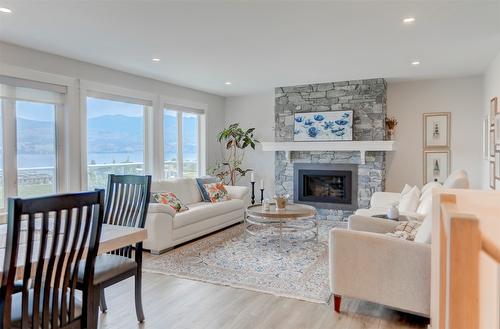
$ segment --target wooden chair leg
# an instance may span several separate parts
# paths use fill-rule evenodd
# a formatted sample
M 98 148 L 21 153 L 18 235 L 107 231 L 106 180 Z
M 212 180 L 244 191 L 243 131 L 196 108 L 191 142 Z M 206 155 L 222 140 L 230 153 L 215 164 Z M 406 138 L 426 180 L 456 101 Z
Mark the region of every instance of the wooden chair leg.
M 100 307 L 102 312 L 105 313 L 107 312 L 107 306 L 105 298 L 105 293 L 104 288 L 101 288 L 100 291 Z
M 142 273 L 141 268 L 139 268 L 135 276 L 135 305 L 137 318 L 139 322 L 143 322 L 145 319 L 142 304 Z
M 90 307 L 88 308 L 87 317 L 87 328 L 90 329 L 97 329 L 98 327 L 99 306 L 100 292 L 100 287 L 97 286 L 92 288 L 93 291 L 90 292 L 89 295 L 92 294 L 91 299 Z
M 341 296 L 339 295 L 334 295 L 334 311 L 338 313 L 340 313 L 341 300 Z

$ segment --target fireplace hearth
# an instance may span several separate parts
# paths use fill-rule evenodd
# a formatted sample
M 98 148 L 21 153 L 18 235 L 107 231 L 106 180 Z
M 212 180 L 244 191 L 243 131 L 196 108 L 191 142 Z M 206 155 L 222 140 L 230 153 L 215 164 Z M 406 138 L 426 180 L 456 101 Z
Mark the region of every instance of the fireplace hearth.
M 294 164 L 294 202 L 308 204 L 317 207 L 327 209 L 337 209 L 352 210 L 357 208 L 357 165 L 319 164 Z

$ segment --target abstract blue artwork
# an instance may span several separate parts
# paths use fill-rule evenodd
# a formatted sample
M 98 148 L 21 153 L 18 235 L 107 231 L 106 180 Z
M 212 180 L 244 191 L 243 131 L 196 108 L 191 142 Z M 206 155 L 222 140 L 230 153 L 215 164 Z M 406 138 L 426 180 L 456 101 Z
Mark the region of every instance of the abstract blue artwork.
M 353 111 L 331 111 L 329 112 L 296 113 L 294 117 L 294 141 L 337 141 L 341 140 L 352 141 L 353 137 L 352 133 L 353 121 Z

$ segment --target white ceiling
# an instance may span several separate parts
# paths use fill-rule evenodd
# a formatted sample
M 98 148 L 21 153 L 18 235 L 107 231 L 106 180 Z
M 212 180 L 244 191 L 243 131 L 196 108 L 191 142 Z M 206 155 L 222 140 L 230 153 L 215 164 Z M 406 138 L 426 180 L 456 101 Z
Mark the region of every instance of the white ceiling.
M 225 96 L 248 94 L 288 85 L 378 77 L 393 79 L 413 79 L 480 74 L 500 49 L 500 1 L 323 1 L 319 2 L 251 1 L 222 1 L 185 2 L 127 0 L 117 1 L 86 1 L 0 0 L 0 7 L 7 7 L 13 10 L 13 14 L 0 16 L 0 40 L 72 58 Z M 402 17 L 416 16 L 415 24 L 408 26 L 402 25 Z M 415 68 L 410 63 L 418 59 L 422 63 Z M 162 58 L 160 63 L 152 63 L 152 57 Z M 231 86 L 225 85 L 225 81 L 234 82 Z

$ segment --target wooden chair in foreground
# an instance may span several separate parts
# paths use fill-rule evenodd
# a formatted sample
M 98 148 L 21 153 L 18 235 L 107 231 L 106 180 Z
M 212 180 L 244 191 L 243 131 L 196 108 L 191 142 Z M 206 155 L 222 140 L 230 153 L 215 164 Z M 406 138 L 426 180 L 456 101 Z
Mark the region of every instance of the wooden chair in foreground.
M 108 181 L 104 219 L 105 224 L 142 228 L 144 228 L 150 196 L 151 176 L 119 175 L 109 174 Z M 142 241 L 134 246 L 131 245 L 97 257 L 95 265 L 94 285 L 100 292 L 100 305 L 103 312 L 107 311 L 104 289 L 119 282 L 131 277 L 135 277 L 135 305 L 137 318 L 139 322 L 144 322 L 144 317 L 141 292 L 142 288 Z M 83 266 L 79 275 L 79 281 L 83 283 Z M 95 320 L 97 326 L 97 317 Z
M 0 289 L 0 307 L 1 319 L 0 328 L 92 328 L 93 321 L 86 321 L 94 317 L 92 306 L 97 295 L 93 289 L 93 270 L 99 244 L 104 208 L 104 190 L 92 192 L 56 195 L 31 199 L 8 198 L 8 217 L 6 245 L 2 281 Z M 80 292 L 76 290 L 78 269 L 84 256 L 83 279 Z M 15 278 L 23 278 L 21 292 L 14 293 Z

